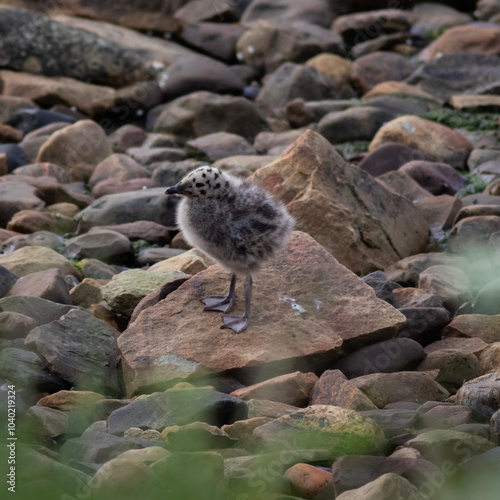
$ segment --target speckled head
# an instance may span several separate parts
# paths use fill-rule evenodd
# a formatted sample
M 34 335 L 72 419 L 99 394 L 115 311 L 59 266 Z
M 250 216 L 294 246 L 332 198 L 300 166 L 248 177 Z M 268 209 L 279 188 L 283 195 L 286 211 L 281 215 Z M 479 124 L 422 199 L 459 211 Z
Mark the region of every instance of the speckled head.
M 229 186 L 230 182 L 227 175 L 218 169 L 210 166 L 204 166 L 198 168 L 187 175 L 178 183 L 174 186 L 167 188 L 164 194 L 177 194 L 190 197 L 220 198 Z

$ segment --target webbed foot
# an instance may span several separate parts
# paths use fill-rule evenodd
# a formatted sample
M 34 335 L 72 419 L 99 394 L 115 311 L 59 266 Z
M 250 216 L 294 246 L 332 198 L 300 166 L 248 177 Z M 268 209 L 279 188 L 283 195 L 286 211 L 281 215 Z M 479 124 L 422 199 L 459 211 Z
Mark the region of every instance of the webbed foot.
M 223 329 L 232 329 L 236 333 L 240 333 L 246 329 L 249 325 L 249 319 L 246 315 L 240 316 L 224 315 L 222 316 L 224 323 L 220 328 Z
M 233 295 L 223 296 L 208 296 L 201 299 L 201 301 L 205 304 L 204 311 L 221 311 L 225 313 L 230 312 L 233 306 L 234 302 L 234 293 Z

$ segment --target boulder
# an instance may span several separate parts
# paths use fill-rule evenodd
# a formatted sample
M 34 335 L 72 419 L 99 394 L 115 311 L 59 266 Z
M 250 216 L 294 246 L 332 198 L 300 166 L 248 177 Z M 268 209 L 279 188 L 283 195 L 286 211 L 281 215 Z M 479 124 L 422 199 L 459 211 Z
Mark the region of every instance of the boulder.
M 128 156 L 123 154 L 112 154 L 97 165 L 89 180 L 89 184 L 92 188 L 101 181 L 109 179 L 118 180 L 125 180 L 141 178 L 149 178 L 150 174 L 147 170 L 140 166 L 138 163 Z
M 96 166 L 113 153 L 107 141 L 106 136 L 102 128 L 96 122 L 89 120 L 83 120 L 71 125 L 70 125 L 52 134 L 39 150 L 37 157 L 36 162 L 41 163 L 46 162 L 58 164 L 68 170 L 76 180 L 86 180 L 91 177 Z
M 59 269 L 64 276 L 70 274 L 79 277 L 79 273 L 70 261 L 52 249 L 41 246 L 30 246 L 21 248 L 9 254 L 0 257 L 0 264 L 18 276 L 25 276 L 29 274 L 54 268 Z
M 256 428 L 253 434 L 255 440 L 265 447 L 282 447 L 286 445 L 287 449 L 322 449 L 328 451 L 330 458 L 336 458 L 343 455 L 379 453 L 383 450 L 385 438 L 383 433 L 377 425 L 370 419 L 364 418 L 355 411 L 328 405 L 314 405 L 279 418 Z
M 450 324 L 445 328 L 443 332 L 445 336 L 455 337 L 478 338 L 487 343 L 500 342 L 500 315 L 466 314 L 468 315 L 457 315 Z
M 374 404 L 379 408 L 383 408 L 390 403 L 402 401 L 414 401 L 422 404 L 423 403 L 430 400 L 437 401 L 443 401 L 449 394 L 444 388 L 425 373 L 411 372 L 395 372 L 393 373 L 376 373 L 362 376 L 352 379 L 351 383 L 369 397 Z
M 448 249 L 451 253 L 464 255 L 477 258 L 485 253 L 485 250 L 492 234 L 500 231 L 500 216 L 496 215 L 483 215 L 479 216 L 474 216 L 459 220 L 455 225 L 450 232 L 448 240 Z
M 306 498 L 320 498 L 334 495 L 333 479 L 331 472 L 318 467 L 303 463 L 299 463 L 294 465 L 285 472 L 284 477 L 289 480 L 294 491 Z
M 214 264 L 214 262 L 202 252 L 197 249 L 191 249 L 178 255 L 159 262 L 150 267 L 147 271 L 156 272 L 180 271 L 187 274 L 193 275 L 206 269 L 210 266 Z
M 451 166 L 444 163 L 440 163 L 418 160 L 411 161 L 401 166 L 400 170 L 406 173 L 411 177 L 422 187 L 435 196 L 446 194 L 453 195 L 461 189 L 465 188 L 467 184 L 466 179 Z
M 18 279 L 18 277 L 4 266 L 0 265 L 0 298 L 4 297 L 7 293 L 12 287 Z
M 389 142 L 396 142 L 433 156 L 439 161 L 460 169 L 464 167 L 468 155 L 472 149 L 470 142 L 459 133 L 443 125 L 416 116 L 406 115 L 397 118 L 382 126 L 370 144 L 369 151 L 374 151 L 383 144 Z
M 36 327 L 35 321 L 30 317 L 20 313 L 7 311 L 5 312 L 0 312 L 0 339 L 13 339 L 26 337 L 31 330 Z
M 458 390 L 456 397 L 456 403 L 470 408 L 476 418 L 489 419 L 498 410 L 500 403 L 500 372 L 494 372 L 482 376 L 464 383 L 462 387 Z
M 331 361 L 344 343 L 356 339 L 356 345 L 375 342 L 391 336 L 402 326 L 401 315 L 388 304 L 375 298 L 374 291 L 342 266 L 323 248 L 308 235 L 296 231 L 291 237 L 288 244 L 256 277 L 254 284 L 253 313 L 248 334 L 238 336 L 215 333 L 220 325 L 220 315 L 202 312 L 199 300 L 204 295 L 225 290 L 228 285 L 228 274 L 217 265 L 197 274 L 162 301 L 144 311 L 120 337 L 119 341 L 128 393 L 132 394 L 144 387 L 165 384 L 170 380 L 203 374 L 207 372 L 221 373 L 229 370 L 268 367 L 274 372 L 283 373 L 290 362 L 298 363 L 299 359 L 307 359 L 309 369 L 317 369 Z M 292 276 L 296 286 L 292 292 L 289 286 Z M 357 305 L 364 310 L 363 314 L 356 313 Z M 294 338 L 289 336 L 290 331 L 294 331 Z M 271 328 L 274 335 L 268 335 Z M 349 301 L 349 309 L 344 306 Z
M 116 343 L 117 331 L 88 312 L 75 309 L 69 312 L 59 320 L 37 327 L 26 337 L 25 344 L 36 351 L 45 360 L 51 371 L 70 383 L 81 389 L 93 389 L 100 388 L 105 391 L 115 393 L 119 391 L 119 384 L 117 368 L 119 358 Z
M 193 151 L 194 156 L 204 155 L 212 162 L 231 156 L 242 155 L 251 155 L 257 153 L 254 147 L 244 138 L 238 135 L 225 132 L 217 132 L 196 138 L 191 140 L 186 143 L 189 151 Z
M 91 84 L 65 77 L 53 77 L 1 70 L 0 75 L 0 80 L 3 86 L 2 91 L 4 95 L 27 98 L 40 105 L 47 106 L 61 104 L 74 108 L 91 117 L 97 114 L 101 114 L 108 110 L 112 107 L 115 99 L 115 90 L 109 87 Z M 70 117 L 56 116 L 53 121 L 64 121 L 73 122 Z M 16 127 L 29 132 L 39 127 L 32 127 Z M 36 119 L 36 113 L 30 113 L 27 118 Z
M 315 132 L 307 131 L 272 163 L 256 171 L 252 178 L 285 203 L 290 214 L 296 218 L 296 228 L 310 234 L 342 263 L 356 273 L 365 274 L 386 267 L 400 258 L 422 251 L 427 246 L 428 227 L 422 216 L 410 201 L 382 187 L 369 174 L 345 162 L 325 139 Z
M 21 182 L 10 181 L 0 182 L 0 227 L 5 228 L 13 216 L 18 212 L 22 210 L 37 209 L 41 208 L 46 204 L 42 201 L 40 191 L 34 187 Z
M 76 224 L 72 218 L 56 212 L 56 213 L 46 211 L 32 210 L 21 210 L 14 215 L 7 225 L 10 230 L 22 233 L 31 233 L 48 232 L 63 235 L 73 232 L 76 228 Z
M 95 199 L 100 198 L 107 195 L 124 193 L 157 187 L 158 184 L 153 180 L 149 178 L 142 177 L 140 178 L 121 181 L 112 178 L 98 182 L 92 190 L 92 197 Z

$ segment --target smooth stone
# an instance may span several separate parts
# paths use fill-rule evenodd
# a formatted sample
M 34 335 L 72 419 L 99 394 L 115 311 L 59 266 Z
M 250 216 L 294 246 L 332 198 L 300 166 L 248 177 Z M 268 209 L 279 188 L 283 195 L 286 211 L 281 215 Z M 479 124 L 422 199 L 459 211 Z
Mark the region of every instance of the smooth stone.
M 407 409 L 375 409 L 371 410 L 359 412 L 362 416 L 373 419 L 377 425 L 381 428 L 386 436 L 389 437 L 397 436 L 405 433 L 408 429 L 413 428 L 417 418 L 417 413 L 415 410 Z
M 423 188 L 411 177 L 407 173 L 400 170 L 393 171 L 389 171 L 376 177 L 376 180 L 383 186 L 407 198 L 417 205 L 418 202 L 426 198 L 432 198 L 433 196 L 430 192 Z
M 228 157 L 239 155 L 248 155 L 257 154 L 256 149 L 244 138 L 238 135 L 225 132 L 218 132 L 198 137 L 185 143 L 189 151 L 194 151 L 197 155 L 201 154 L 206 156 L 211 161 L 216 161 Z
M 492 215 L 482 215 L 462 219 L 454 226 L 450 232 L 448 239 L 448 251 L 454 254 L 460 254 L 477 259 L 477 258 L 484 254 L 489 240 L 492 234 L 500 231 L 500 216 Z
M 191 275 L 193 275 L 205 270 L 215 263 L 202 252 L 197 249 L 191 249 L 180 254 L 159 262 L 151 266 L 147 271 L 156 272 L 166 272 L 173 271 L 182 272 Z
M 306 498 L 312 498 L 332 496 L 333 498 L 334 493 L 333 480 L 331 472 L 325 470 L 308 464 L 300 463 L 294 465 L 285 472 L 284 477 L 290 481 L 293 489 Z
M 482 352 L 486 349 L 487 345 L 485 342 L 478 338 L 448 337 L 447 337 L 426 346 L 424 350 L 427 354 L 443 349 L 449 349 L 458 351 L 464 354 L 473 354 L 479 357 Z
M 500 372 L 494 372 L 482 376 L 472 380 L 467 381 L 458 391 L 456 397 L 456 403 L 461 405 L 468 406 L 472 411 L 476 418 L 486 419 L 490 419 L 493 414 L 498 410 L 500 403 Z
M 456 427 L 465 425 L 470 422 L 472 413 L 468 407 L 464 406 L 458 406 L 444 403 L 442 404 L 438 404 L 429 409 L 425 410 L 425 403 L 419 411 L 418 424 L 420 428 L 443 429 L 453 428 L 453 430 L 460 430 Z
M 478 338 L 487 343 L 500 342 L 500 315 L 465 314 L 456 316 L 448 326 L 443 330 L 443 334 L 447 337 L 455 337 Z
M 13 181 L 8 181 L 4 182 L 0 182 L 0 227 L 5 228 L 14 215 L 21 210 L 32 209 L 41 209 L 45 204 L 41 199 L 41 194 L 36 188 L 24 183 Z
M 43 440 L 53 439 L 65 434 L 69 424 L 69 416 L 65 413 L 51 408 L 40 406 L 31 406 L 25 414 L 26 421 L 32 433 Z
M 12 340 L 18 338 L 25 338 L 29 332 L 37 326 L 35 321 L 30 317 L 20 313 L 11 311 L 0 312 L 0 338 Z
M 149 172 L 128 156 L 123 154 L 113 154 L 109 156 L 96 166 L 90 179 L 89 180 L 89 184 L 92 188 L 99 182 L 111 178 L 114 180 L 127 180 L 139 178 L 149 178 Z
M 400 331 L 397 336 L 403 338 L 411 339 L 424 346 L 441 338 L 441 332 L 444 327 L 449 324 L 451 314 L 443 307 L 439 306 L 437 307 L 405 306 L 398 309 L 406 317 L 407 321 L 406 325 Z
M 4 266 L 0 265 L 0 298 L 3 298 L 16 282 L 19 278 L 17 275 L 10 271 Z

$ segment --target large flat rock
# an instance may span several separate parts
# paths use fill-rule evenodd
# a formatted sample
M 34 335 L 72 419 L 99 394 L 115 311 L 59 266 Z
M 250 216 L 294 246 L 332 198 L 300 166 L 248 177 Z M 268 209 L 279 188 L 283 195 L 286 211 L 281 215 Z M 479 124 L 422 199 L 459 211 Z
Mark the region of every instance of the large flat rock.
M 285 203 L 291 215 L 296 218 L 296 228 L 309 234 L 333 254 L 338 261 L 357 274 L 364 275 L 378 269 L 383 269 L 404 257 L 424 251 L 427 244 L 429 228 L 426 221 L 410 200 L 382 186 L 368 173 L 346 162 L 328 141 L 316 132 L 308 130 L 291 144 L 274 162 L 257 170 L 252 178 Z
M 405 322 L 404 316 L 387 303 L 377 298 L 372 289 L 359 278 L 335 260 L 333 256 L 310 236 L 301 232 L 294 232 L 285 248 L 254 278 L 251 321 L 249 328 L 240 335 L 218 328 L 222 325 L 221 313 L 203 312 L 202 297 L 211 294 L 226 293 L 229 282 L 229 273 L 219 266 L 213 266 L 195 275 L 164 300 L 142 312 L 117 341 L 122 355 L 125 382 L 129 394 L 164 386 L 174 381 L 232 370 L 266 369 L 268 374 L 284 373 L 304 367 L 311 371 L 325 368 L 346 348 L 359 347 L 392 337 Z M 238 313 L 242 310 L 243 296 L 238 287 L 239 296 L 233 312 Z

